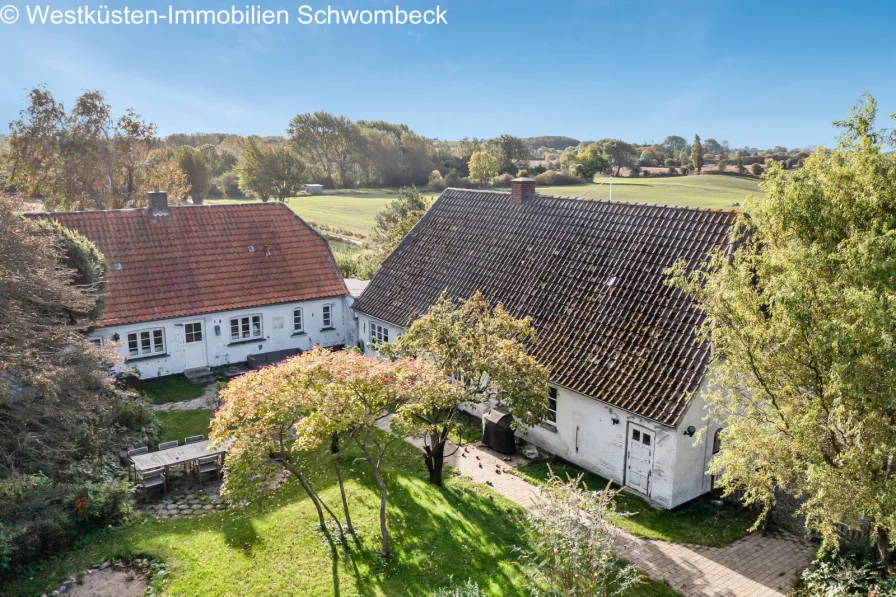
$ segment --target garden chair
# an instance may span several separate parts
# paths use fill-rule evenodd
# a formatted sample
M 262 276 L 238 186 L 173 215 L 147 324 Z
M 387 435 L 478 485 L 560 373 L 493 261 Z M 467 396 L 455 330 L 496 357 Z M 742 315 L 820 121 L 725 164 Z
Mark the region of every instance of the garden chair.
M 167 480 L 164 468 L 157 468 L 144 471 L 140 471 L 137 475 L 138 477 L 138 483 L 143 489 L 143 497 L 146 498 L 148 489 L 155 487 L 162 487 L 164 492 L 167 493 Z
M 128 460 L 128 467 L 129 481 L 131 478 L 132 470 L 134 474 L 134 479 L 136 479 L 136 471 L 131 457 L 133 456 L 145 454 L 149 451 L 147 446 L 143 446 L 135 449 L 130 450 L 127 452 Z
M 201 458 L 196 461 L 196 470 L 200 485 L 202 482 L 202 475 L 205 473 L 214 473 L 216 477 L 220 477 L 221 463 L 218 455 L 214 455 L 207 457 Z
M 203 435 L 197 435 L 195 436 L 191 436 L 186 438 L 185 440 L 185 444 L 190 444 L 200 442 L 205 440 L 203 439 L 205 439 Z
M 159 444 L 158 447 L 159 451 L 164 450 L 175 447 L 179 447 L 179 443 L 176 439 L 171 441 L 165 442 Z

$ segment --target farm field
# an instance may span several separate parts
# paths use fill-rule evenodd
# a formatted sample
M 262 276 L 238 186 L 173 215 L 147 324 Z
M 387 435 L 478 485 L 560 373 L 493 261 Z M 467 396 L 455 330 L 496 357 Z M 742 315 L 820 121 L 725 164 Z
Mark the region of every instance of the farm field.
M 731 208 L 738 204 L 742 207 L 747 194 L 759 194 L 758 180 L 746 177 L 704 175 L 696 176 L 642 178 L 615 178 L 613 184 L 613 200 L 708 208 Z M 397 196 L 397 189 L 360 189 L 356 190 L 336 190 L 321 196 L 294 197 L 287 200 L 287 205 L 304 220 L 367 235 L 373 231 L 375 215 Z M 607 199 L 609 195 L 608 184 L 583 184 L 574 186 L 538 187 L 540 193 L 564 197 L 583 197 L 587 199 Z M 207 199 L 207 203 L 216 204 L 252 201 L 245 199 Z M 433 199 L 438 193 L 426 192 Z

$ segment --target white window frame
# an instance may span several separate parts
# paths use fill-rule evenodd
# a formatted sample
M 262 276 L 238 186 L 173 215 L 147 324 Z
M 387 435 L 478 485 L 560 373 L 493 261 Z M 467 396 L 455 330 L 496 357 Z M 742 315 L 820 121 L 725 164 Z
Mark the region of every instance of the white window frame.
M 196 321 L 194 322 L 189 322 L 184 324 L 184 334 L 185 342 L 187 343 L 204 342 L 204 323 L 200 321 Z M 198 324 L 199 328 L 198 334 L 199 338 L 196 338 L 197 332 L 195 328 Z M 187 331 L 187 326 L 193 326 L 191 331 Z M 193 339 L 190 339 L 191 335 Z
M 389 328 L 373 322 L 370 322 L 370 342 L 378 342 L 389 343 Z
M 105 337 L 96 335 L 92 335 L 88 337 L 88 341 L 102 348 L 105 344 Z
M 304 316 L 302 307 L 298 307 L 293 309 L 293 333 L 304 333 Z
M 548 407 L 543 420 L 545 422 L 552 425 L 556 425 L 557 419 L 557 411 L 559 399 L 559 393 L 556 387 L 549 386 L 548 399 Z M 553 410 L 551 407 L 551 401 L 553 401 Z
M 325 303 L 322 307 L 322 329 L 328 329 L 333 327 L 333 303 Z
M 230 338 L 232 342 L 237 342 L 249 340 L 264 339 L 263 326 L 263 316 L 259 313 L 254 314 L 250 314 L 229 318 L 230 334 Z M 256 334 L 253 329 L 254 318 L 258 318 L 258 330 Z M 234 323 L 236 322 L 237 327 L 236 338 L 234 335 Z
M 129 358 L 141 358 L 166 354 L 166 350 L 167 346 L 164 328 L 149 328 L 130 332 L 125 335 Z M 148 335 L 149 347 L 145 349 L 144 342 L 144 335 Z M 137 348 L 131 348 L 132 336 Z

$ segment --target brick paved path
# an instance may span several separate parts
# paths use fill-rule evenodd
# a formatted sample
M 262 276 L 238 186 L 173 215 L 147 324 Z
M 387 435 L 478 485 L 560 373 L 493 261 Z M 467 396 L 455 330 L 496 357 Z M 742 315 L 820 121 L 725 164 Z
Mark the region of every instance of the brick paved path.
M 655 580 L 664 581 L 686 597 L 780 597 L 786 595 L 794 583 L 800 570 L 809 564 L 816 550 L 794 537 L 750 535 L 724 547 L 708 547 L 678 544 L 639 538 L 619 530 L 619 542 L 618 555 Z M 528 509 L 538 498 L 538 489 L 527 481 L 507 472 L 508 464 L 480 446 L 469 446 L 456 452 L 445 461 L 470 479 L 486 484 L 503 496 Z M 410 442 L 420 447 L 421 441 L 416 439 Z

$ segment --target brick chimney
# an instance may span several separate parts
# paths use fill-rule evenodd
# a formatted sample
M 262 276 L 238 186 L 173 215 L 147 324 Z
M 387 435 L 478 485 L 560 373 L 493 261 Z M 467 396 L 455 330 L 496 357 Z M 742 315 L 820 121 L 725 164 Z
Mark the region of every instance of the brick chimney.
M 529 178 L 516 178 L 511 181 L 511 198 L 514 200 L 522 200 L 526 194 L 535 193 L 536 187 L 536 180 Z
M 148 204 L 151 211 L 154 216 L 159 216 L 168 215 L 169 212 L 168 207 L 168 201 L 167 192 L 163 191 L 160 191 L 157 186 L 153 191 L 148 193 Z

